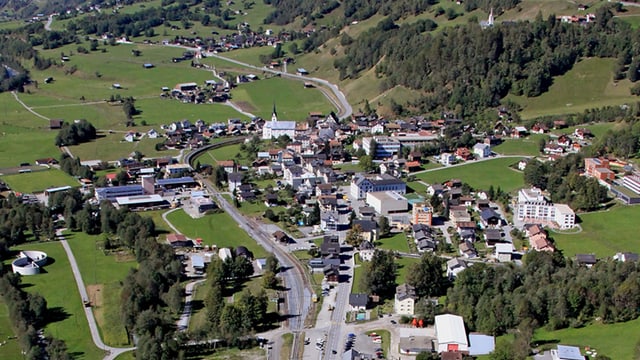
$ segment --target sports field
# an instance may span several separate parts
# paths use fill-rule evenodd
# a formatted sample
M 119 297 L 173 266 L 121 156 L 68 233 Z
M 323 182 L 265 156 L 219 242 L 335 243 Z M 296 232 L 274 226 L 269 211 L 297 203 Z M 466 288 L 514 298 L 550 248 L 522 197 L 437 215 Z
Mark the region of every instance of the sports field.
M 463 165 L 443 168 L 415 175 L 419 179 L 424 181 L 430 184 L 435 183 L 442 183 L 453 178 L 458 179 L 468 184 L 475 189 L 488 190 L 491 185 L 495 188 L 499 187 L 503 190 L 509 192 L 520 188 L 524 186 L 523 174 L 519 171 L 512 168 L 510 166 L 517 163 L 522 158 L 516 157 L 509 157 L 507 158 L 499 158 L 483 161 L 473 161 Z
M 255 258 L 265 257 L 267 254 L 265 250 L 243 230 L 237 224 L 228 214 L 224 213 L 211 214 L 198 219 L 193 219 L 181 209 L 173 212 L 167 216 L 168 220 L 185 235 L 191 238 L 202 238 L 204 244 L 209 245 L 215 245 L 219 248 L 226 247 L 230 247 L 234 248 L 241 245 L 244 246 L 253 253 Z
M 15 250 L 38 250 L 46 252 L 49 257 L 49 263 L 44 268 L 45 272 L 35 276 L 27 276 L 22 278 L 25 291 L 39 293 L 47 299 L 48 311 L 48 323 L 45 328 L 45 333 L 65 341 L 69 352 L 77 359 L 92 360 L 102 358 L 103 352 L 94 345 L 91 338 L 87 321 L 84 312 L 84 308 L 67 258 L 61 244 L 57 242 L 29 244 L 16 247 Z
M 635 224 L 640 215 L 640 206 L 629 206 L 617 205 L 607 211 L 584 214 L 578 214 L 581 221 L 582 232 L 573 234 L 562 234 L 553 232 L 549 233 L 555 241 L 558 248 L 562 250 L 565 256 L 573 257 L 576 253 L 593 253 L 600 257 L 607 257 L 612 256 L 619 252 L 637 252 L 640 245 L 637 228 Z
M 36 171 L 29 173 L 6 175 L 0 177 L 0 179 L 8 184 L 11 189 L 18 192 L 27 193 L 41 192 L 49 188 L 68 186 L 77 187 L 80 185 L 78 181 L 69 175 L 60 170 L 53 168 L 41 171 Z

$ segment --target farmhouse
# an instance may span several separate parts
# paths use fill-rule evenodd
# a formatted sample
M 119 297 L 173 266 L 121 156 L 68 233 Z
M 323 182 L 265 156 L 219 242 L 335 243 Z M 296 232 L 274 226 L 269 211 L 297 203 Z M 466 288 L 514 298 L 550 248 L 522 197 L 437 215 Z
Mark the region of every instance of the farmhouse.
M 197 89 L 197 83 L 193 82 L 188 82 L 190 83 L 180 83 L 175 85 L 174 89 L 180 91 L 180 92 L 184 92 L 193 91 Z
M 349 297 L 349 305 L 351 306 L 351 310 L 354 311 L 365 311 L 368 303 L 368 295 L 363 293 L 356 293 L 354 294 L 350 294 Z
M 168 234 L 166 237 L 167 241 L 171 246 L 175 248 L 178 247 L 191 247 L 193 246 L 193 242 L 186 237 L 185 235 L 172 233 L 173 234 Z

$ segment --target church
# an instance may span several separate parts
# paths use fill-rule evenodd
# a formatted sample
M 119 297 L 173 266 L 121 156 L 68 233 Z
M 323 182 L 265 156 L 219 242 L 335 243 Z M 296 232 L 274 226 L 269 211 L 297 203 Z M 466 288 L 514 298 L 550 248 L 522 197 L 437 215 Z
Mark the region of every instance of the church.
M 262 139 L 267 140 L 274 138 L 276 139 L 283 135 L 287 135 L 291 139 L 293 139 L 295 135 L 296 123 L 295 121 L 278 121 L 277 116 L 276 108 L 274 103 L 272 116 L 271 121 L 265 122 L 264 127 L 263 125 Z

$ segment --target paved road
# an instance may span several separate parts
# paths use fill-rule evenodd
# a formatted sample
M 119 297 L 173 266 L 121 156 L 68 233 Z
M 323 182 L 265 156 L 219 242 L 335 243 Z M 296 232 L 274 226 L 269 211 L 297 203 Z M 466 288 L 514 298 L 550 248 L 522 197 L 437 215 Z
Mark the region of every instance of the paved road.
M 117 348 L 106 345 L 101 339 L 95 318 L 91 307 L 84 307 L 85 314 L 88 322 L 92 339 L 95 345 L 99 348 L 107 352 L 103 360 L 112 360 L 122 353 L 135 350 L 135 348 Z M 83 302 L 89 299 L 89 297 L 74 255 L 68 243 L 60 231 L 58 231 L 57 235 L 66 253 L 71 266 L 72 270 L 81 298 Z
M 177 323 L 178 331 L 188 331 L 189 323 L 192 311 L 192 300 L 195 293 L 195 289 L 196 285 L 203 283 L 206 279 L 200 279 L 189 282 L 186 286 L 185 291 L 186 295 L 184 308 Z
M 52 14 L 48 16 L 48 19 L 44 26 L 44 27 L 46 31 L 51 31 L 51 27 L 53 20 L 54 15 Z

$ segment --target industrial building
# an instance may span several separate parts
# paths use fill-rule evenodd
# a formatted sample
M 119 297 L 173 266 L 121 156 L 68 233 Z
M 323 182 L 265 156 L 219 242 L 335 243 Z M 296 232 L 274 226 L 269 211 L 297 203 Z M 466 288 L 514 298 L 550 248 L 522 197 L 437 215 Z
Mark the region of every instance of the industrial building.
M 95 195 L 97 200 L 100 201 L 106 200 L 111 201 L 116 201 L 116 197 L 120 197 L 135 196 L 144 195 L 144 190 L 142 185 L 135 184 L 137 185 L 129 185 L 98 188 L 95 189 Z
M 159 195 L 138 195 L 134 196 L 124 196 L 116 198 L 116 202 L 119 207 L 127 206 L 130 210 L 143 209 L 158 209 L 167 208 L 170 206 L 169 202 L 164 199 Z
M 435 327 L 437 339 L 438 349 L 437 348 L 438 353 L 447 352 L 468 352 L 469 348 L 466 331 L 462 317 L 460 316 L 449 314 L 435 316 Z

